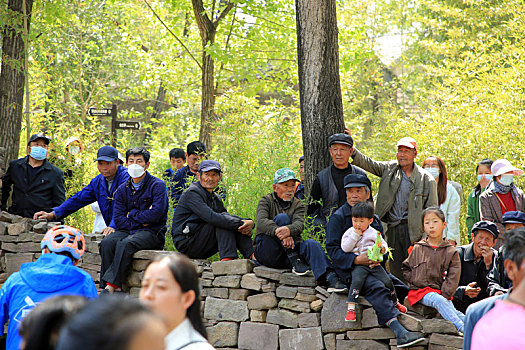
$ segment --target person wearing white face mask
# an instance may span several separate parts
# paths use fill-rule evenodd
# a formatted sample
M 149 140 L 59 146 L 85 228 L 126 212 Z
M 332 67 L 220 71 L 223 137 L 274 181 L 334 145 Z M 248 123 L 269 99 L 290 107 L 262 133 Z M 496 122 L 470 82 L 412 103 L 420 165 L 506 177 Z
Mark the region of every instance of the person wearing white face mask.
M 515 167 L 506 159 L 498 159 L 491 165 L 491 171 L 494 177 L 492 182 L 488 186 L 484 192 L 480 196 L 479 202 L 480 210 L 480 216 L 481 220 L 486 220 L 494 222 L 497 226 L 499 231 L 503 233 L 499 237 L 497 244 L 494 248 L 497 249 L 503 244 L 505 237 L 502 215 L 508 211 L 520 211 L 525 212 L 525 193 L 514 184 L 514 176 L 519 176 L 523 175 L 524 171 Z
M 9 197 L 13 188 L 12 203 L 8 210 L 11 214 L 32 218 L 35 213 L 41 210 L 48 210 L 63 203 L 65 199 L 64 178 L 63 172 L 47 160 L 47 156 L 50 139 L 40 132 L 31 136 L 27 144 L 27 156 L 10 162 L 7 171 L 2 177 L 2 187 L 1 210 L 6 210 Z
M 115 232 L 108 235 L 102 240 L 99 247 L 101 258 L 101 286 L 109 293 L 121 291 L 123 283 L 126 279 L 128 270 L 134 253 L 140 250 L 151 250 L 162 249 L 164 245 L 164 237 L 166 230 L 166 222 L 168 203 L 165 182 L 153 176 L 146 171 L 149 167 L 150 152 L 143 148 L 131 148 L 126 152 L 127 170 L 131 178 L 117 189 L 114 200 L 113 220 L 116 227 Z
M 426 158 L 422 165 L 422 167 L 434 177 L 437 183 L 438 204 L 440 209 L 444 212 L 447 224 L 444 231 L 446 238 L 451 244 L 456 245 L 461 244 L 460 239 L 459 221 L 461 202 L 460 196 L 452 184 L 448 183 L 448 178 L 445 164 L 441 158 L 434 156 Z

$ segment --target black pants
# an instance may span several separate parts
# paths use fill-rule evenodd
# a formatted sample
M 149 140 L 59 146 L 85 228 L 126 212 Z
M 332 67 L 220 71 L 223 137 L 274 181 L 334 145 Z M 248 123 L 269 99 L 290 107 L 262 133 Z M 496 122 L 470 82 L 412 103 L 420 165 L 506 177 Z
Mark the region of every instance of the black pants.
M 399 279 L 403 282 L 406 283 L 401 269 L 403 261 L 408 257 L 408 248 L 410 247 L 411 243 L 408 227 L 408 223 L 400 223 L 399 225 L 393 226 L 389 226 L 386 234 L 387 242 L 388 246 L 392 249 L 393 260 L 388 260 L 388 264 L 390 272 Z
M 164 245 L 164 237 L 161 233 L 156 234 L 146 230 L 139 230 L 130 235 L 129 232 L 120 231 L 116 231 L 104 238 L 100 243 L 99 250 L 102 262 L 101 263 L 100 285 L 103 289 L 108 282 L 117 286 L 122 287 L 123 282 L 126 282 L 128 270 L 132 262 L 134 253 L 140 250 L 149 250 L 162 249 Z
M 387 273 L 382 266 L 378 266 L 371 268 L 366 265 L 354 265 L 352 268 L 352 278 L 349 290 L 348 302 L 356 303 L 358 298 L 361 294 L 361 290 L 367 278 L 375 278 L 381 282 L 391 291 L 392 297 L 393 302 L 397 301 L 396 293 L 394 287 L 393 283 Z
M 237 249 L 247 259 L 253 254 L 254 250 L 251 237 L 235 231 L 219 228 L 210 224 L 202 224 L 192 228 L 191 234 L 184 240 L 177 243 L 176 248 L 182 253 L 193 259 L 207 259 L 219 251 L 220 259 L 229 258 L 238 258 Z

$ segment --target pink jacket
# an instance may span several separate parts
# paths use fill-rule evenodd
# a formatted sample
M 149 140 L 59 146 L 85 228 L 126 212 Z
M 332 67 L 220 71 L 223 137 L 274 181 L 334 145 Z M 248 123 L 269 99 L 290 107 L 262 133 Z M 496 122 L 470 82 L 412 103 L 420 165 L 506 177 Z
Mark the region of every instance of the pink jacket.
M 351 227 L 346 231 L 342 237 L 341 244 L 341 249 L 345 252 L 349 253 L 353 253 L 359 255 L 367 252 L 368 247 L 372 247 L 376 241 L 378 231 L 373 228 L 370 225 L 367 230 L 364 231 L 362 235 L 358 235 L 353 227 Z M 385 248 L 385 252 L 389 251 L 388 250 L 388 246 L 386 241 L 381 237 L 381 243 Z

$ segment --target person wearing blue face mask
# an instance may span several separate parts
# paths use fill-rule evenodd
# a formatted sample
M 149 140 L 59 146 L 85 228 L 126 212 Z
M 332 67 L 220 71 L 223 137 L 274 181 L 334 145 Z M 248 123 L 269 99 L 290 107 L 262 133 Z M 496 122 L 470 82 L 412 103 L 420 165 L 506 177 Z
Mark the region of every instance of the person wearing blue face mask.
M 491 167 L 494 162 L 490 159 L 484 159 L 478 163 L 476 167 L 476 171 L 477 179 L 478 183 L 467 198 L 467 212 L 466 221 L 468 232 L 471 232 L 472 228 L 475 223 L 480 221 L 479 204 L 479 199 L 480 195 L 485 189 L 492 180 L 493 176 L 491 172 Z M 469 234 L 469 243 L 471 238 Z
M 509 211 L 518 211 L 525 212 L 525 193 L 514 184 L 514 176 L 519 176 L 523 175 L 524 171 L 515 167 L 506 159 L 498 159 L 491 165 L 491 171 L 494 177 L 492 182 L 488 186 L 484 192 L 480 196 L 479 203 L 481 220 L 486 220 L 494 222 L 497 226 L 500 232 L 504 232 L 503 218 L 503 214 Z M 504 243 L 505 235 L 501 234 L 495 247 L 496 250 Z
M 5 212 L 12 188 L 12 202 L 7 212 L 17 215 L 32 218 L 35 212 L 42 210 L 48 210 L 63 203 L 65 199 L 64 178 L 63 172 L 47 160 L 47 156 L 50 139 L 40 132 L 31 136 L 27 144 L 27 156 L 10 162 L 7 171 L 2 177 L 2 186 L 1 209 Z

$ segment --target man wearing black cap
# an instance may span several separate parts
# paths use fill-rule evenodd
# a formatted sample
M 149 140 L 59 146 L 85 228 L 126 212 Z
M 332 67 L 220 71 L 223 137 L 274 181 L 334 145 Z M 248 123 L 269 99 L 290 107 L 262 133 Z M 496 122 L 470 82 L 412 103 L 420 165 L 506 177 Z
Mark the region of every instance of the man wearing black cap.
M 472 243 L 468 245 L 460 246 L 456 248 L 459 254 L 461 263 L 461 274 L 458 287 L 454 295 L 453 302 L 457 310 L 465 313 L 468 306 L 473 303 L 486 298 L 489 296 L 487 289 L 488 285 L 487 276 L 493 266 L 496 252 L 493 248 L 499 235 L 499 232 L 496 225 L 489 221 L 479 221 L 472 228 Z
M 88 185 L 71 197 L 61 205 L 54 207 L 51 212 L 41 211 L 34 214 L 34 219 L 44 219 L 48 220 L 61 219 L 75 212 L 85 206 L 97 201 L 99 205 L 102 215 L 107 226 L 102 232 L 105 235 L 114 232 L 115 226 L 112 221 L 113 215 L 113 205 L 114 195 L 118 187 L 130 178 L 126 169 L 118 163 L 118 151 L 114 148 L 110 146 L 102 146 L 97 153 L 97 167 L 100 174 L 93 178 Z
M 253 258 L 252 231 L 255 226 L 253 220 L 241 218 L 228 213 L 219 194 L 215 191 L 222 177 L 222 172 L 219 162 L 210 160 L 205 160 L 200 163 L 197 175 L 198 181 L 190 184 L 187 190 L 181 196 L 173 217 L 172 230 L 173 242 L 178 251 L 194 259 L 206 259 L 218 252 L 221 260 L 232 260 L 238 257 L 237 248 L 245 258 Z
M 333 163 L 334 164 L 320 171 L 317 175 L 312 186 L 310 197 L 313 202 L 308 206 L 307 215 L 314 217 L 313 225 L 326 227 L 327 219 L 334 211 L 345 203 L 346 199 L 344 187 L 344 177 L 349 174 L 358 174 L 367 175 L 363 170 L 348 163 L 353 149 L 353 141 L 352 137 L 346 134 L 339 133 L 331 136 L 328 138 L 329 150 Z
M 351 211 L 353 206 L 358 203 L 367 201 L 371 194 L 371 183 L 367 176 L 359 174 L 349 174 L 344 179 L 344 186 L 346 190 L 346 203 L 332 214 L 326 228 L 326 250 L 332 261 L 333 267 L 342 281 L 349 285 L 352 277 L 351 270 L 353 265 L 368 265 L 371 269 L 380 263 L 368 259 L 367 253 L 359 255 L 344 252 L 341 247 L 341 240 L 344 232 L 352 226 L 352 218 Z M 376 312 L 379 324 L 388 326 L 395 334 L 398 348 L 411 346 L 424 340 L 423 336 L 407 331 L 397 319 L 401 312 L 393 305 L 390 291 L 382 282 L 370 276 L 366 279 L 360 294 L 371 303 Z M 389 276 L 394 284 L 398 298 L 401 302 L 408 294 L 408 288 L 390 273 Z M 383 228 L 379 218 L 376 214 L 370 226 L 383 234 Z
M 8 210 L 11 214 L 32 218 L 35 212 L 42 210 L 48 210 L 63 203 L 65 199 L 64 178 L 61 170 L 46 160 L 50 139 L 40 132 L 31 136 L 27 144 L 27 156 L 10 162 L 7 171 L 2 177 L 2 188 L 1 209 L 6 210 L 8 200 L 11 193 L 13 187 L 12 202 Z

